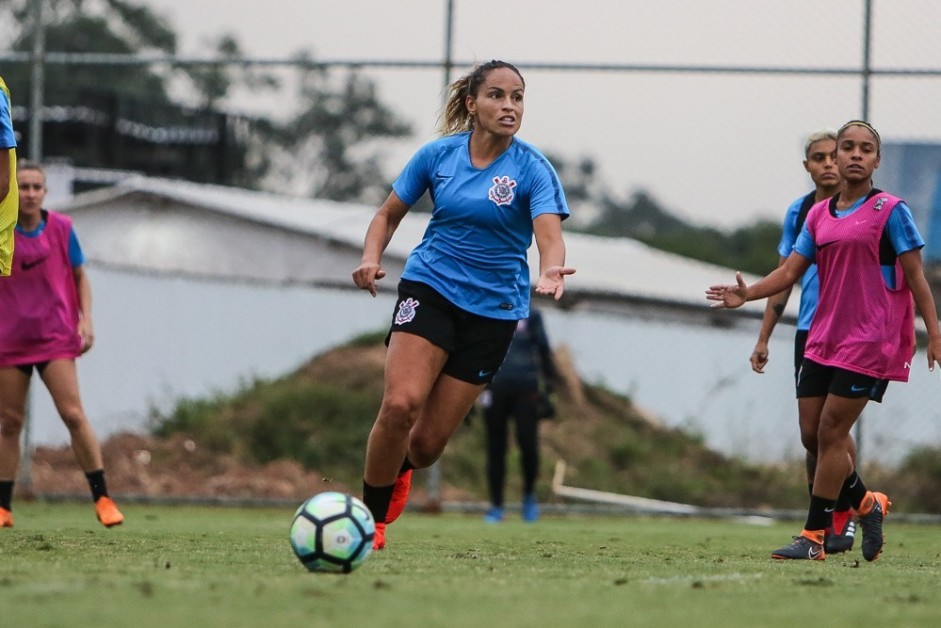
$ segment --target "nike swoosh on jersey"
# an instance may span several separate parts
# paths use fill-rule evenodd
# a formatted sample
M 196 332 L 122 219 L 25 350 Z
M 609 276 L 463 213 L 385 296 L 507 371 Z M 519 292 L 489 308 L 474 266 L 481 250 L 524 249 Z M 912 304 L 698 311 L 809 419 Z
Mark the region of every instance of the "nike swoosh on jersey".
M 830 241 L 823 243 L 821 243 L 816 246 L 817 250 L 819 250 L 831 245 L 837 242 L 839 242 L 839 240 L 832 240 L 834 241 Z
M 47 259 L 43 257 L 36 260 L 29 262 L 24 261 L 21 265 L 22 270 L 28 270 L 40 264 Z

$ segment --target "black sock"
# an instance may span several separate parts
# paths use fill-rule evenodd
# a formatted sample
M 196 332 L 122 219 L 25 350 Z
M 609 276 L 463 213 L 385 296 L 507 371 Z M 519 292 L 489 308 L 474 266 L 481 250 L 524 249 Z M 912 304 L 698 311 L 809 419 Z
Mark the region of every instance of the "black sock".
M 851 500 L 845 489 L 841 488 L 841 491 L 836 504 L 836 511 L 844 511 L 852 509 L 852 505 Z
M 832 525 L 832 513 L 837 500 L 826 499 L 812 494 L 807 518 L 805 525 L 805 529 L 811 531 L 820 530 L 824 530 Z
M 868 491 L 855 469 L 844 482 L 841 492 L 846 494 L 852 508 L 858 510 Z
M 14 480 L 8 481 L 0 481 L 0 507 L 10 511 L 12 510 L 12 497 L 14 485 Z
M 378 487 L 371 486 L 363 480 L 363 501 L 372 514 L 375 521 L 381 523 L 385 522 L 394 489 L 394 484 L 388 486 Z
M 407 456 L 406 456 L 400 469 L 398 474 L 401 475 L 406 472 L 410 470 L 414 470 L 416 468 L 410 461 Z
M 100 498 L 108 496 L 108 494 L 103 469 L 99 469 L 85 474 L 91 490 L 94 502 Z

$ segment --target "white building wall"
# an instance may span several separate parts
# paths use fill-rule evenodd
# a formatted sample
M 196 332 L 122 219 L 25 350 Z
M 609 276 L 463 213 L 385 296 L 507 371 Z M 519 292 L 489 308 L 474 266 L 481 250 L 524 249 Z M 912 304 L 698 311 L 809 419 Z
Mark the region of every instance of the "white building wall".
M 86 409 L 101 438 L 121 430 L 145 431 L 150 407 L 168 411 L 179 398 L 229 393 L 253 379 L 282 377 L 319 353 L 363 333 L 387 328 L 395 299 L 389 291 L 374 298 L 360 291 L 203 281 L 90 268 L 95 296 L 96 347 L 79 361 L 79 375 Z M 723 328 L 585 311 L 567 311 L 544 307 L 549 334 L 554 345 L 567 347 L 582 378 L 627 395 L 666 424 L 700 434 L 708 445 L 726 454 L 767 461 L 800 457 L 792 374 L 792 329 L 782 325 L 773 341 L 767 374 L 753 374 L 748 364 L 759 322 Z M 938 373 L 928 375 L 924 356 L 918 355 L 912 383 L 890 385 L 885 404 L 870 404 L 865 413 L 863 455 L 889 462 L 896 462 L 914 445 L 941 442 L 941 404 L 937 404 Z M 34 384 L 33 442 L 44 444 L 66 443 L 67 435 L 38 380 Z

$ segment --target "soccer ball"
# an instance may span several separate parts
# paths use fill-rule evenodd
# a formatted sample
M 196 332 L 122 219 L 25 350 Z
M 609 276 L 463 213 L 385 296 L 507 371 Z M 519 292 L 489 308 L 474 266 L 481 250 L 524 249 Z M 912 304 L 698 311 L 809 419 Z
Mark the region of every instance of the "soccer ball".
M 368 508 L 357 498 L 341 492 L 322 492 L 308 499 L 295 512 L 290 532 L 290 540 L 294 553 L 308 570 L 318 572 L 348 573 L 360 566 L 371 553 L 375 527 L 374 520 Z

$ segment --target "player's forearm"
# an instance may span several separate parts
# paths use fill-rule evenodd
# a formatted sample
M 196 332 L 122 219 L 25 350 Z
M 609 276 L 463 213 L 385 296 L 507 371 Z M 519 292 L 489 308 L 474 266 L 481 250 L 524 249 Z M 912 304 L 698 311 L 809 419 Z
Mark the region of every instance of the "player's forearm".
M 759 342 L 767 343 L 770 339 L 777 324 L 783 315 L 792 290 L 792 286 L 768 298 L 758 338 Z
M 925 325 L 928 336 L 934 338 L 941 338 L 941 328 L 939 324 L 936 305 L 926 280 L 922 279 L 919 285 L 912 286 L 913 299 Z
M 79 303 L 79 311 L 82 319 L 90 321 L 92 316 L 92 293 L 90 283 L 84 271 L 76 277 L 76 285 Z

